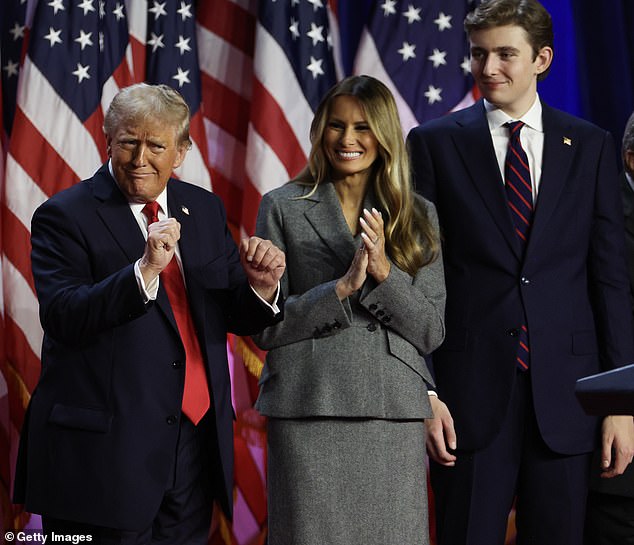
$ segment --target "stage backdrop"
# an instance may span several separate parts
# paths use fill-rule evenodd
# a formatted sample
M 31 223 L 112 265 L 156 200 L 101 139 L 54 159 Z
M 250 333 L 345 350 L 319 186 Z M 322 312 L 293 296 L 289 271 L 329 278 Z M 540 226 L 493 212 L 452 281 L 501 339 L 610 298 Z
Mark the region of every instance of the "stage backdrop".
M 29 230 L 32 211 L 49 196 L 91 174 L 106 158 L 101 125 L 105 108 L 120 87 L 139 81 L 168 83 L 183 93 L 191 107 L 194 146 L 177 176 L 217 192 L 224 201 L 235 235 L 252 234 L 260 195 L 286 182 L 303 167 L 309 150 L 308 127 L 319 98 L 338 78 L 355 73 L 373 74 L 387 83 L 396 95 L 404 129 L 474 101 L 462 20 L 472 3 L 464 0 L 187 0 L 2 0 L 0 15 L 1 117 L 3 129 L 0 153 L 0 281 L 0 504 L 4 529 L 39 523 L 8 500 L 15 455 L 23 414 L 40 372 L 39 356 L 42 337 L 29 262 Z M 628 0 L 543 0 L 555 21 L 555 58 L 552 73 L 540 86 L 540 96 L 553 105 L 595 122 L 621 138 L 624 123 L 634 106 L 634 35 L 626 30 L 634 27 L 634 3 Z M 236 413 L 236 516 L 233 524 L 217 519 L 211 543 L 263 544 L 266 535 L 265 422 L 252 408 L 263 357 L 247 339 L 230 337 L 227 346 L 233 356 L 232 372 Z

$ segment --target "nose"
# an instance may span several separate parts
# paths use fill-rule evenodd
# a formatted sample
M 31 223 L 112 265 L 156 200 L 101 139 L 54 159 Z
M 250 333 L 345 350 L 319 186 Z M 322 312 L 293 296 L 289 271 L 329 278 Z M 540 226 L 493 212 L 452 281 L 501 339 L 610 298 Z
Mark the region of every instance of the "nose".
M 147 146 L 144 144 L 139 144 L 135 149 L 133 154 L 132 161 L 135 166 L 144 166 L 146 162 L 146 158 Z
M 498 71 L 498 63 L 495 55 L 488 55 L 482 58 L 481 65 L 481 69 L 483 74 L 488 76 L 496 74 Z
M 341 144 L 344 145 L 351 144 L 355 143 L 356 140 L 354 134 L 354 128 L 352 127 L 346 127 L 342 133 L 341 136 Z

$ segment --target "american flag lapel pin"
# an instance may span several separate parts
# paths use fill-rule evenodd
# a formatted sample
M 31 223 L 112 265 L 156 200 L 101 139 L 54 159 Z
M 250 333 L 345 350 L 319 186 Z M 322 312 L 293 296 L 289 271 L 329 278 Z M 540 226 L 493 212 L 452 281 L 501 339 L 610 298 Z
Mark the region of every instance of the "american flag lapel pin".
M 572 140 L 568 137 L 564 136 L 563 139 L 563 144 L 568 145 L 566 146 L 571 146 L 572 144 Z
M 182 205 L 181 208 L 182 212 L 187 215 L 189 215 L 189 210 L 186 206 Z

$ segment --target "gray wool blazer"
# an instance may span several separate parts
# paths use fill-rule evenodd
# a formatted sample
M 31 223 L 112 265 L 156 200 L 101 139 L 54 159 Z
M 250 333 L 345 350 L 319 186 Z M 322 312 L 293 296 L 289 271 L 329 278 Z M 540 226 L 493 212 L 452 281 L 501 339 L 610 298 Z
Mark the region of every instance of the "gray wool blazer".
M 255 407 L 264 415 L 283 418 L 318 416 L 361 417 L 396 419 L 419 419 L 432 417 L 426 386 L 434 383 L 423 356 L 438 347 L 444 338 L 445 290 L 442 257 L 420 269 L 413 278 L 393 264 L 388 278 L 379 285 L 370 276 L 360 291 L 341 302 L 335 292 L 336 281 L 347 271 L 361 240 L 350 233 L 332 182 L 321 184 L 311 197 L 298 199 L 310 189 L 291 182 L 266 194 L 261 202 L 257 220 L 257 234 L 272 241 L 286 253 L 286 270 L 282 280 L 283 293 L 287 294 L 284 320 L 254 337 L 255 342 L 268 352 L 260 383 L 260 393 Z M 425 200 L 430 220 L 437 226 L 437 216 L 432 204 Z M 377 204 L 369 191 L 363 205 L 369 209 Z

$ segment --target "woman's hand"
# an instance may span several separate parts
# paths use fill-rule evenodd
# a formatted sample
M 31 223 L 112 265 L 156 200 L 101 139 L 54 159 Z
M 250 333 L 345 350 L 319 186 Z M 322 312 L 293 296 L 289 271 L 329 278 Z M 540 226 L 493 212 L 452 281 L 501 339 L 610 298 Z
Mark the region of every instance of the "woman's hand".
M 370 275 L 379 283 L 383 282 L 389 274 L 390 270 L 390 264 L 385 253 L 385 247 L 384 224 L 381 213 L 373 207 L 371 212 L 366 209 L 363 210 L 363 217 L 360 218 L 360 224 L 363 230 L 361 236 L 368 255 L 367 273 Z
M 336 292 L 340 300 L 345 299 L 361 288 L 367 277 L 368 255 L 365 245 L 361 245 L 355 254 L 348 270 L 343 277 L 338 280 L 336 284 Z

